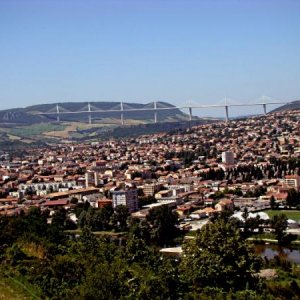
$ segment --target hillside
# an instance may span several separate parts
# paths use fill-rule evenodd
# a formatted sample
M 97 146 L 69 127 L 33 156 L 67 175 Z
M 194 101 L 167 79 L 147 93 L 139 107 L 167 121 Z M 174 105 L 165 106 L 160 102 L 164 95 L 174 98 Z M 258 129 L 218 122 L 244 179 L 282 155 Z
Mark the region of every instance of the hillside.
M 296 101 L 294 101 L 288 104 L 283 105 L 271 111 L 271 113 L 278 112 L 280 112 L 288 110 L 300 110 L 300 100 Z
M 117 138 L 124 137 L 135 136 L 186 128 L 192 125 L 197 125 L 216 121 L 212 119 L 205 119 L 194 117 L 192 122 L 189 121 L 188 115 L 176 108 L 157 111 L 158 123 L 153 123 L 154 111 L 140 111 L 124 112 L 124 126 L 121 127 L 120 112 L 108 112 L 92 113 L 92 125 L 88 121 L 88 113 L 64 114 L 60 114 L 60 122 L 56 122 L 56 114 L 42 115 L 39 113 L 45 113 L 56 112 L 56 103 L 54 104 L 43 104 L 21 108 L 0 111 L 0 145 L 1 149 L 22 149 L 39 145 L 61 141 L 87 141 L 101 139 L 106 139 L 108 136 Z M 59 109 L 63 112 L 69 111 L 76 112 L 84 110 L 88 111 L 88 103 L 84 102 L 74 102 L 70 103 L 59 103 Z M 91 105 L 91 110 L 120 110 L 120 103 L 112 102 L 94 102 L 89 104 Z M 153 103 L 146 104 L 132 103 L 124 103 L 124 108 L 138 109 L 153 108 Z M 171 104 L 163 102 L 157 102 L 157 107 L 173 107 Z
M 61 102 L 63 103 L 42 104 L 21 108 L 12 109 L 0 111 L 0 124 L 27 124 L 27 125 L 45 122 L 50 122 L 56 120 L 56 106 L 59 105 L 60 117 L 60 121 L 75 122 L 87 122 L 88 117 L 88 113 L 80 113 L 80 111 L 88 111 L 88 105 L 90 104 L 92 110 L 116 110 L 112 112 L 92 112 L 92 118 L 94 123 L 102 123 L 103 119 L 106 122 L 111 119 L 115 120 L 120 118 L 120 112 L 116 111 L 121 109 L 119 102 Z M 187 120 L 188 116 L 178 109 L 174 108 L 174 109 L 161 110 L 157 112 L 159 120 L 170 121 L 178 121 Z M 153 120 L 153 111 L 129 111 L 124 113 L 124 119 L 137 120 L 147 123 Z M 134 103 L 123 103 L 124 109 L 140 109 L 153 108 L 153 102 L 148 104 Z M 165 102 L 157 102 L 157 108 L 174 107 L 173 105 Z M 68 112 L 77 112 L 73 113 L 68 114 Z M 42 113 L 49 113 L 47 114 L 41 114 Z
M 38 146 L 42 146 L 48 143 L 52 143 L 70 141 L 85 141 L 104 140 L 109 137 L 114 138 L 135 137 L 140 135 L 167 132 L 174 130 L 181 130 L 189 127 L 219 121 L 215 119 L 198 119 L 191 122 L 184 121 L 141 124 L 134 124 L 122 126 L 114 124 L 89 124 L 81 122 L 40 123 L 28 125 L 22 125 L 0 126 L 0 149 L 10 151 L 24 149 Z

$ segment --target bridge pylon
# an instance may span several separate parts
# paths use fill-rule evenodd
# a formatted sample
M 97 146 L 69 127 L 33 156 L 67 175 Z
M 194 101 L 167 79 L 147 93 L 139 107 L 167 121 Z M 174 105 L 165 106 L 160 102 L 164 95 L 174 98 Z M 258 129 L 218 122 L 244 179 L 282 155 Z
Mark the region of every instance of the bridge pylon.
M 91 107 L 90 103 L 88 103 L 88 113 L 89 111 L 88 116 L 88 123 L 91 124 L 92 124 L 92 120 Z
M 225 122 L 228 123 L 229 121 L 229 116 L 228 105 L 225 105 Z
M 156 124 L 158 122 L 157 113 L 157 103 L 158 102 L 154 101 L 154 123 Z
M 192 113 L 192 107 L 187 108 L 189 109 L 189 121 L 192 121 L 193 116 Z
M 267 113 L 267 104 L 265 103 L 261 106 L 263 106 L 264 115 L 268 114 Z
M 59 116 L 60 113 L 59 106 L 57 103 L 56 108 L 56 114 L 57 122 L 60 122 L 60 114 Z
M 123 114 L 124 111 L 123 102 L 120 102 L 120 108 L 121 114 L 120 118 L 121 122 L 121 125 L 124 126 L 124 112 Z

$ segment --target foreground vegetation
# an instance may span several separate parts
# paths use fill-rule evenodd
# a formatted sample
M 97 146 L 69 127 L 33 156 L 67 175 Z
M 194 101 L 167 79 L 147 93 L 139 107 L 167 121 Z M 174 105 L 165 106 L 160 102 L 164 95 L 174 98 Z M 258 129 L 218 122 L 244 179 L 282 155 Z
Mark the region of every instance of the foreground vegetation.
M 4 270 L 0 270 L 2 271 L 0 277 L 0 300 L 7 300 L 20 299 L 24 300 L 31 299 L 40 299 L 40 294 L 36 292 L 32 286 L 30 285 L 27 286 L 23 283 L 14 278 L 10 277 L 6 274 Z
M 27 215 L 10 217 L 2 216 L 0 220 L 0 238 L 1 276 L 0 283 L 6 287 L 0 291 L 0 298 L 10 299 L 11 289 L 15 295 L 22 294 L 18 299 L 37 298 L 64 299 L 296 299 L 299 288 L 299 268 L 278 258 L 271 260 L 264 260 L 254 254 L 253 247 L 240 232 L 235 222 L 224 215 L 214 219 L 195 235 L 195 239 L 185 242 L 183 246 L 184 254 L 180 257 L 164 257 L 158 252 L 162 245 L 172 245 L 173 241 L 181 236 L 176 228 L 177 216 L 167 206 L 154 209 L 144 221 L 129 219 L 125 207 L 119 207 L 115 211 L 102 211 L 83 208 L 78 212 L 81 216 L 79 221 L 81 228 L 78 236 L 70 233 L 74 226 L 67 217 L 63 210 L 57 210 L 52 217 L 52 224 L 47 223 L 49 214 L 33 207 Z M 263 268 L 277 268 L 280 276 L 271 281 L 265 281 L 256 274 Z M 95 235 L 91 232 L 91 227 L 103 228 L 106 232 Z M 113 232 L 123 232 L 120 234 L 113 234 Z

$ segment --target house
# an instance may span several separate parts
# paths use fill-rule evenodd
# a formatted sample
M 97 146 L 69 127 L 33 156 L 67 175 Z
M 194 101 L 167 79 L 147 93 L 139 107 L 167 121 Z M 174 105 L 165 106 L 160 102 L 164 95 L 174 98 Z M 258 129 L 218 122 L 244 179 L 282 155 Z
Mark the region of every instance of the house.
M 285 184 L 287 187 L 292 189 L 293 187 L 295 190 L 299 190 L 300 188 L 300 176 L 298 175 L 286 175 L 285 178 Z
M 232 211 L 234 208 L 233 201 L 230 199 L 226 199 L 219 201 L 215 206 L 216 211 L 220 211 L 219 212 L 223 211 L 228 210 Z
M 69 208 L 69 200 L 67 199 L 60 199 L 58 200 L 46 201 L 46 202 L 42 204 L 45 207 L 52 208 L 56 207 L 60 207 Z

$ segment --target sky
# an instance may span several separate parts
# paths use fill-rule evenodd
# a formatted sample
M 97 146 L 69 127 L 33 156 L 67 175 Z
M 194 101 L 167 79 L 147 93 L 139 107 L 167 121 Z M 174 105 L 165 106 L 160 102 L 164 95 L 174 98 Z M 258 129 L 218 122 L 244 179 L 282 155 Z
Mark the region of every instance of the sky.
M 147 103 L 154 101 L 166 101 L 176 105 L 183 105 L 188 102 L 202 104 L 214 104 L 222 102 L 225 96 L 235 102 L 246 103 L 256 102 L 263 94 L 277 100 L 300 100 L 300 0 L 293 0 L 155 0 L 0 0 L 0 109 L 23 107 L 36 104 L 70 101 L 118 101 Z M 232 114 L 248 114 L 262 108 L 243 108 L 230 109 Z M 202 111 L 198 110 L 194 113 L 200 115 L 224 114 L 221 109 Z

